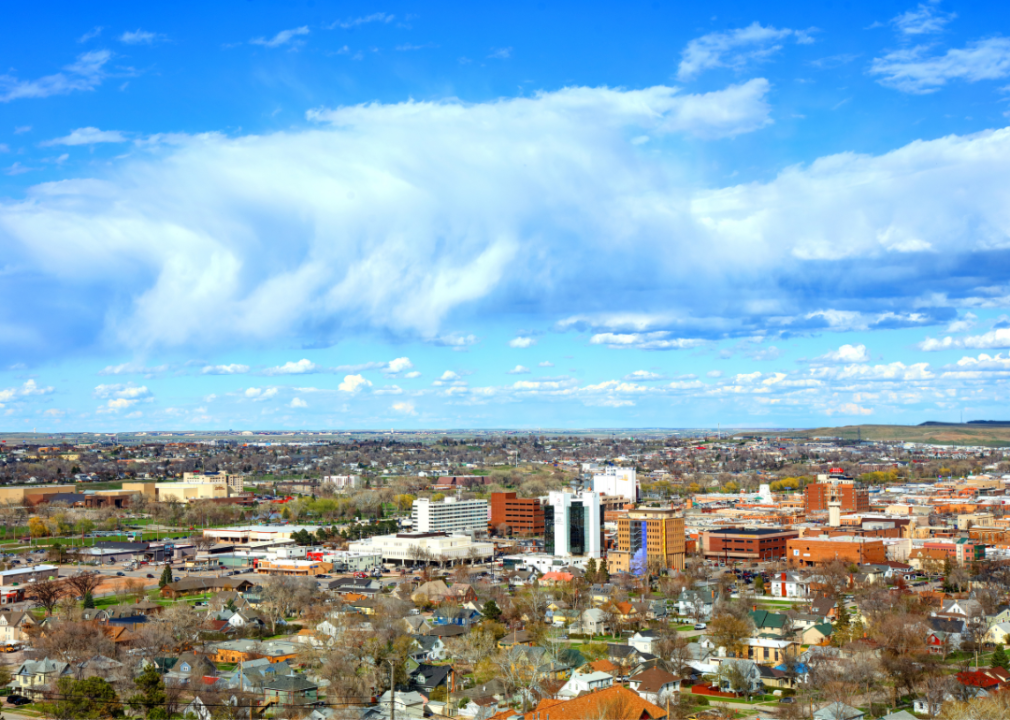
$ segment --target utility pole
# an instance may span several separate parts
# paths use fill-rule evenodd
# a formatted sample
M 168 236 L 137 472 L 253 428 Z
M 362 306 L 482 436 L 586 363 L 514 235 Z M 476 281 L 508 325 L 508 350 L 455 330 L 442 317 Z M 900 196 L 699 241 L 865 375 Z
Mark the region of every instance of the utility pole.
M 391 696 L 390 703 L 390 720 L 395 720 L 395 668 L 392 660 L 388 659 L 386 660 L 390 665 L 390 692 Z

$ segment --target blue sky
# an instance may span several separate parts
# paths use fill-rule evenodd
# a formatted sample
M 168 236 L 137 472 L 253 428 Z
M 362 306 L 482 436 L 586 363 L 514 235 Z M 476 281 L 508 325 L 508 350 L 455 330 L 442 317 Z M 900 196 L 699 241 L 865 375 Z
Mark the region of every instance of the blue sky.
M 151 7 L 124 3 L 26 3 L 6 9 L 0 40 L 0 431 L 313 428 L 813 426 L 858 423 L 1007 418 L 1010 322 L 1010 11 L 999 3 L 775 3 L 512 3 L 495 9 L 473 4 L 222 2 Z

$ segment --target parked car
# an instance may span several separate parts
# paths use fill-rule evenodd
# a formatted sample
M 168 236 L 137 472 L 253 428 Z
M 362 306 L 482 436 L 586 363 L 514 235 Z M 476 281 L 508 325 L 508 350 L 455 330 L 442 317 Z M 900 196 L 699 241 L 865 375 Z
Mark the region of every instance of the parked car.
M 705 630 L 707 626 L 705 623 L 696 623 L 693 627 L 694 630 Z
M 20 706 L 28 704 L 32 701 L 28 698 L 21 695 L 12 694 L 7 697 L 7 702 L 12 705 L 16 706 Z
M 149 573 L 147 575 L 146 573 L 146 578 L 150 579 L 154 579 L 155 576 L 153 574 Z
M 126 573 L 122 572 L 117 572 L 116 575 L 118 577 L 124 577 Z

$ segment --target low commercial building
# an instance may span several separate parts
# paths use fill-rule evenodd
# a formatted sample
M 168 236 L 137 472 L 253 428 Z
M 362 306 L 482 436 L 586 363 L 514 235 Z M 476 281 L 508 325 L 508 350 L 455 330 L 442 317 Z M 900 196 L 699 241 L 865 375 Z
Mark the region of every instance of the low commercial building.
M 785 557 L 787 550 L 787 541 L 799 537 L 799 531 L 776 528 L 741 528 L 737 527 L 713 530 L 702 533 L 702 551 L 705 558 L 726 561 L 759 561 L 780 559 Z
M 439 533 L 415 533 L 411 532 L 377 536 L 349 543 L 348 548 L 351 552 L 366 553 L 378 553 L 386 562 L 400 562 L 401 565 L 432 562 L 450 563 L 476 561 L 486 561 L 494 556 L 494 544 L 487 542 L 475 542 L 468 536 Z
M 287 559 L 261 560 L 256 565 L 256 572 L 260 574 L 273 575 L 312 576 L 325 574 L 331 572 L 333 567 L 330 563 L 320 561 Z
M 75 492 L 76 486 L 72 484 L 66 484 L 62 485 L 42 485 L 0 486 L 0 504 L 13 504 L 22 505 L 26 503 L 26 494 L 41 495 L 39 494 L 71 493 Z
M 817 566 L 836 561 L 840 561 L 851 564 L 883 563 L 887 561 L 886 547 L 883 540 L 849 536 L 827 537 L 809 537 L 795 538 L 787 541 L 787 559 L 790 564 L 802 566 Z
M 446 497 L 441 503 L 425 498 L 419 498 L 413 501 L 412 510 L 412 527 L 415 531 L 429 533 L 435 532 L 454 533 L 486 532 L 488 524 L 488 501 L 481 499 L 462 500 L 455 497 Z
M 41 564 L 28 567 L 10 569 L 0 571 L 0 586 L 6 587 L 16 585 L 23 585 L 27 583 L 58 578 L 59 571 L 58 566 L 47 564 Z
M 243 476 L 225 472 L 191 473 L 187 472 L 183 474 L 183 483 L 188 484 L 202 484 L 221 485 L 231 488 L 236 492 L 241 492 L 243 488 Z
M 303 530 L 314 535 L 320 527 L 313 525 L 248 525 L 226 528 L 204 529 L 204 536 L 212 538 L 218 543 L 247 545 L 261 543 L 272 543 L 283 544 L 290 543 L 294 534 Z M 259 545 L 260 550 L 270 545 Z

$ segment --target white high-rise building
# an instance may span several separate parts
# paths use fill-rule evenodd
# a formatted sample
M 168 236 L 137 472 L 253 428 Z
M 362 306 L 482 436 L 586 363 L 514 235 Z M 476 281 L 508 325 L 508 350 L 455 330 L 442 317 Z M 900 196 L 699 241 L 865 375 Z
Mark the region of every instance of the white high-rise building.
M 488 528 L 489 514 L 488 501 L 480 499 L 464 500 L 453 497 L 446 497 L 443 502 L 433 502 L 425 497 L 414 500 L 412 507 L 412 527 L 415 532 L 427 533 L 432 532 L 459 533 L 486 532 Z
M 603 473 L 594 475 L 593 480 L 593 492 L 614 496 L 621 496 L 631 503 L 639 502 L 640 490 L 635 467 L 627 467 L 607 466 Z
M 595 558 L 601 558 L 601 542 L 602 512 L 599 495 L 594 492 L 569 493 L 568 492 L 549 492 L 547 507 L 545 509 L 545 552 L 557 556 L 583 556 Z

